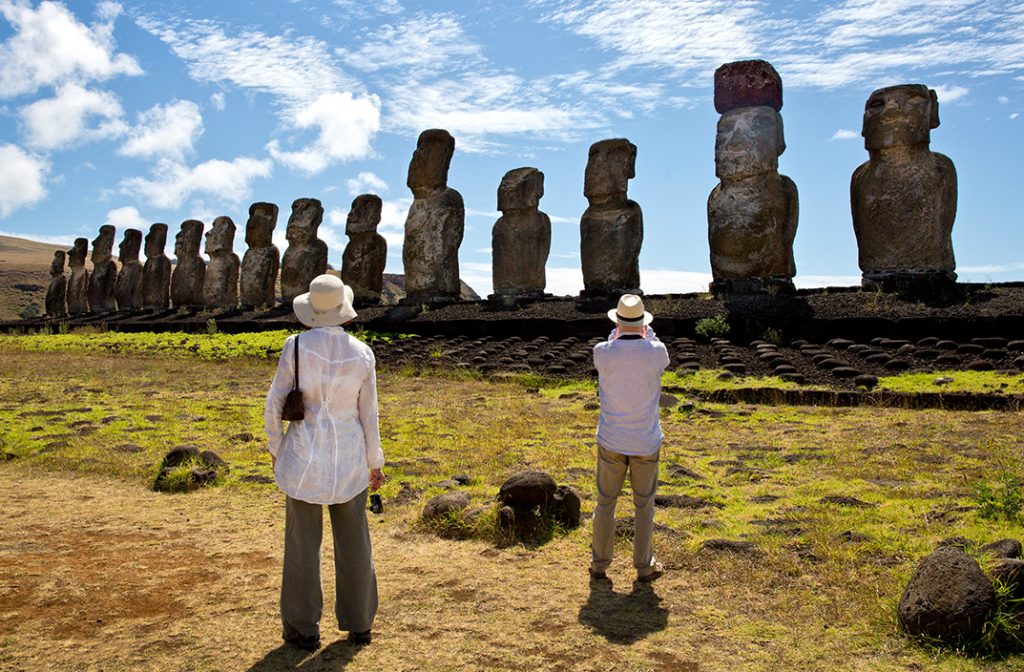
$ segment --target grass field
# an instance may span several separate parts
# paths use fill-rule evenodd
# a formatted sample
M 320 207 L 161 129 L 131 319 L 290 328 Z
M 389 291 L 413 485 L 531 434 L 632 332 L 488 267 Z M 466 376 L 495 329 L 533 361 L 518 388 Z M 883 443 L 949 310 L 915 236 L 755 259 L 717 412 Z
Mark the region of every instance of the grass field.
M 128 349 L 76 348 L 41 353 L 14 339 L 0 339 L 0 476 L 5 488 L 0 515 L 0 670 L 398 670 L 441 669 L 636 670 L 1020 670 L 1024 657 L 990 661 L 923 646 L 898 634 L 894 606 L 915 564 L 943 538 L 960 536 L 979 544 L 1024 534 L 1018 522 L 980 517 L 975 485 L 1022 474 L 1020 416 L 1008 413 L 696 404 L 692 410 L 665 409 L 660 493 L 692 495 L 712 503 L 701 509 L 659 508 L 655 551 L 670 571 L 650 588 L 633 584 L 626 540 L 617 549 L 612 588 L 588 585 L 589 525 L 535 548 L 438 539 L 416 524 L 421 505 L 454 473 L 469 474 L 473 498 L 488 505 L 505 477 L 522 468 L 540 468 L 582 492 L 584 513 L 593 508 L 594 384 L 417 376 L 385 371 L 379 376 L 381 423 L 389 480 L 383 490 L 388 511 L 370 519 L 382 600 L 373 645 L 360 651 L 331 636 L 333 580 L 325 571 L 325 649 L 309 657 L 279 646 L 277 606 L 284 508 L 262 445 L 262 406 L 274 363 L 248 354 L 202 359 L 198 350 L 178 348 L 178 356 Z M 149 490 L 164 451 L 181 443 L 214 450 L 233 467 L 219 487 L 177 496 Z M 714 538 L 754 542 L 752 553 L 701 552 L 700 542 Z M 866 507 L 828 503 L 836 495 L 854 497 Z M 621 499 L 619 516 L 630 515 L 629 497 Z

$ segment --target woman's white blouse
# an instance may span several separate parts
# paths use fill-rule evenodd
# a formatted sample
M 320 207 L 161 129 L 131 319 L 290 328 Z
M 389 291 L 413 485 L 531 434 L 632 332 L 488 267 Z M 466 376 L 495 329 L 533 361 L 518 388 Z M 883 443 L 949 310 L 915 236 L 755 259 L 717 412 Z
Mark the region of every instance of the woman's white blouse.
M 269 451 L 276 457 L 275 478 L 280 489 L 294 499 L 316 504 L 346 503 L 368 487 L 368 469 L 382 468 L 384 461 L 379 432 L 374 355 L 370 347 L 348 334 L 340 327 L 324 327 L 302 332 L 299 341 L 299 386 L 303 393 L 305 420 L 290 423 L 284 433 L 281 414 L 285 399 L 294 384 L 294 352 L 296 335 L 287 338 L 266 400 L 265 424 Z

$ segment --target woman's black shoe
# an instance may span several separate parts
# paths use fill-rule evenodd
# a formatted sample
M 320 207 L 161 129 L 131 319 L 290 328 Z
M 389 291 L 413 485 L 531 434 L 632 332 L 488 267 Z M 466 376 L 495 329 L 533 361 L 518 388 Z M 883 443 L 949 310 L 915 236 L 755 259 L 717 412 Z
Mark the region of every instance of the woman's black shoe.
M 369 645 L 372 641 L 372 632 L 368 630 L 364 632 L 350 632 L 348 636 L 348 641 L 353 644 L 358 645 Z
M 286 632 L 282 637 L 285 642 L 305 651 L 316 651 L 320 646 L 320 636 L 304 636 L 295 632 Z

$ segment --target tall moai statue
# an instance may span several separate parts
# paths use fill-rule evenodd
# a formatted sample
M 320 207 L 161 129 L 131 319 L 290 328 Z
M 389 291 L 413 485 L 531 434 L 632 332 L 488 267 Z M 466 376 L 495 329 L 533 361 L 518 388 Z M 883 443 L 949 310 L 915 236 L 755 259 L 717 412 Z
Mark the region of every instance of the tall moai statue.
M 170 287 L 171 302 L 175 308 L 199 308 L 204 306 L 203 291 L 206 265 L 200 254 L 200 248 L 204 224 L 197 220 L 184 220 L 175 240 L 175 252 L 176 262 L 171 276 Z
M 280 266 L 280 252 L 272 242 L 273 232 L 276 226 L 278 215 L 278 206 L 272 203 L 258 202 L 252 204 L 249 209 L 249 216 L 246 226 L 245 240 L 248 247 L 242 259 L 240 278 L 240 301 L 242 306 L 248 308 L 263 306 L 272 307 L 275 303 L 277 278 Z
M 231 217 L 221 216 L 214 220 L 211 230 L 206 234 L 205 252 L 211 258 L 206 270 L 203 288 L 203 301 L 206 308 L 235 309 L 239 302 L 239 282 L 240 260 L 233 250 L 233 245 L 236 229 Z
M 140 262 L 139 257 L 142 241 L 142 231 L 135 229 L 127 229 L 119 246 L 119 261 L 121 265 L 115 285 L 115 297 L 119 311 L 126 312 L 133 312 L 139 310 L 143 307 L 143 267 Z
M 584 194 L 589 204 L 581 219 L 581 258 L 584 288 L 580 295 L 585 298 L 605 298 L 625 293 L 640 293 L 639 255 L 643 238 L 643 218 L 640 206 L 627 198 L 628 180 L 635 177 L 636 146 L 625 138 L 601 140 L 590 147 L 584 182 Z
M 546 285 L 545 265 L 549 256 L 551 240 L 551 224 L 548 215 L 539 210 L 539 202 L 544 194 L 544 174 L 536 168 L 524 167 L 508 171 L 498 187 L 497 204 L 502 214 L 492 229 L 492 252 L 493 258 L 492 275 L 495 298 L 542 298 Z
M 761 59 L 724 64 L 715 71 L 714 98 L 716 110 L 722 115 L 718 123 L 715 147 L 716 174 L 720 180 L 709 196 L 707 207 L 710 256 L 713 278 L 711 290 L 716 293 L 756 293 L 770 289 L 792 291 L 795 268 L 793 245 L 798 221 L 799 205 L 796 185 L 790 178 L 778 173 L 778 159 L 785 149 L 783 122 L 779 112 L 782 106 L 782 81 L 772 65 Z
M 48 287 L 45 302 L 45 312 L 48 317 L 62 317 L 67 315 L 66 299 L 68 280 L 65 271 L 65 266 L 67 253 L 63 251 L 55 251 L 50 270 L 51 280 Z
M 381 219 L 382 201 L 379 196 L 371 194 L 358 195 L 353 201 L 347 220 L 346 231 L 349 241 L 343 255 L 342 280 L 353 289 L 355 301 L 361 305 L 371 305 L 379 303 L 383 286 L 383 275 L 386 263 L 387 245 L 385 239 L 376 231 Z
M 309 286 L 314 278 L 326 272 L 328 263 L 328 249 L 325 242 L 317 238 L 318 228 L 322 222 L 324 211 L 320 201 L 312 198 L 301 198 L 293 202 L 291 215 L 287 224 L 286 235 L 289 245 L 284 254 L 282 262 L 281 279 L 282 298 L 284 303 L 290 305 L 294 297 L 309 291 Z
M 85 238 L 77 238 L 68 252 L 68 259 L 70 274 L 68 281 L 66 298 L 68 314 L 73 316 L 87 314 L 90 308 L 88 299 L 89 289 L 89 273 L 85 266 L 89 241 Z
M 421 133 L 409 167 L 407 185 L 415 196 L 407 215 L 403 248 L 406 302 L 411 303 L 454 300 L 460 296 L 461 286 L 459 271 L 458 251 L 463 239 L 465 212 L 463 200 L 459 192 L 447 186 L 448 173 L 455 146 L 455 140 L 446 130 L 430 129 Z
M 938 102 L 936 92 L 919 83 L 882 88 L 871 93 L 865 107 L 862 132 L 870 158 L 854 171 L 851 182 L 852 219 L 858 244 L 863 286 L 890 290 L 947 288 L 956 282 L 955 263 L 951 236 L 957 205 L 957 177 L 953 162 L 945 155 L 929 151 L 930 131 L 939 126 Z
M 166 310 L 170 304 L 170 291 L 171 262 L 164 252 L 168 229 L 168 225 L 161 223 L 156 223 L 151 226 L 149 231 L 145 238 L 145 254 L 147 258 L 143 271 L 143 308 L 149 310 Z
M 102 225 L 99 230 L 99 235 L 92 242 L 92 261 L 93 269 L 89 279 L 89 302 L 91 312 L 98 314 L 116 312 L 115 290 L 118 268 L 112 257 L 112 251 L 115 234 L 115 227 L 111 225 Z

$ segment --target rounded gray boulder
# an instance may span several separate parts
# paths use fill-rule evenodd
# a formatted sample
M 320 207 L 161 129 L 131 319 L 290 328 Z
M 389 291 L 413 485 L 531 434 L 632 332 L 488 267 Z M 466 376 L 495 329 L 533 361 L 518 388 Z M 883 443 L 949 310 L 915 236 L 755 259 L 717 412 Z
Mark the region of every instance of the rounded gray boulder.
M 958 547 L 946 546 L 936 550 L 920 562 L 904 591 L 898 606 L 898 618 L 901 626 L 908 634 L 931 638 L 954 644 L 976 638 L 997 603 L 993 585 L 975 560 Z

